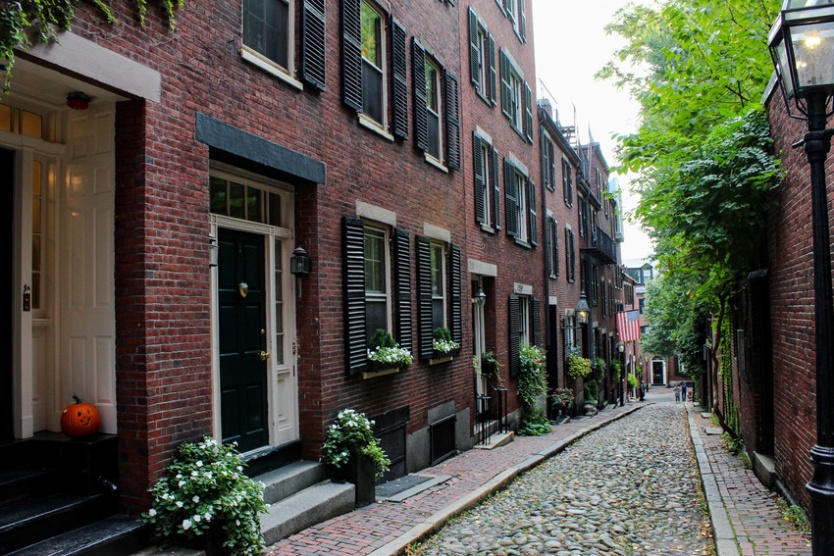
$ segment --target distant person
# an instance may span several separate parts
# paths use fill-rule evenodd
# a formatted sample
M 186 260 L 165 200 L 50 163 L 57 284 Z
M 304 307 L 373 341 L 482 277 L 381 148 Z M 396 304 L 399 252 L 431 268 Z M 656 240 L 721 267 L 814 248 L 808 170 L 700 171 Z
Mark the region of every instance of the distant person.
M 687 389 L 688 387 L 686 382 L 682 382 L 681 385 L 681 398 L 683 402 L 687 402 Z
M 676 404 L 680 403 L 681 399 L 681 387 L 679 383 L 678 385 L 676 385 L 674 389 L 675 397 Z
M 644 401 L 645 397 L 645 392 L 642 381 L 638 387 L 638 391 L 639 401 Z

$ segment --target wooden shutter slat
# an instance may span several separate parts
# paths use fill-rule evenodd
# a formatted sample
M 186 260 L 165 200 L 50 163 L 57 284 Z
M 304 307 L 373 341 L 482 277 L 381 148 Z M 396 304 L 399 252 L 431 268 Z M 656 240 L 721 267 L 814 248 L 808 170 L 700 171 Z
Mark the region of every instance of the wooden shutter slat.
M 506 233 L 515 238 L 518 234 L 518 217 L 517 213 L 518 207 L 518 197 L 517 186 L 515 176 L 515 168 L 505 157 L 504 162 L 504 176 L 505 198 L 506 228 Z
M 394 240 L 397 312 L 397 339 L 400 346 L 413 352 L 413 335 L 411 289 L 410 245 L 408 232 L 401 229 L 395 229 L 393 234 Z
M 553 258 L 555 268 L 553 269 L 556 276 L 559 276 L 560 272 L 560 265 L 559 260 L 560 256 L 559 241 L 559 236 L 558 223 L 554 219 L 553 224 L 554 228 L 553 233 L 553 240 L 554 244 L 552 247 L 554 251 Z
M 500 200 L 501 196 L 500 191 L 500 174 L 500 157 L 498 152 L 494 147 L 490 151 L 490 155 L 492 167 L 492 171 L 489 178 L 492 180 L 493 194 L 493 227 L 497 230 L 501 230 L 501 221 Z
M 359 373 L 367 369 L 367 346 L 365 288 L 364 243 L 364 225 L 361 220 L 345 217 L 343 221 L 343 249 L 345 309 L 345 340 L 346 370 L 351 375 Z
M 524 86 L 524 108 L 525 112 L 524 129 L 525 137 L 530 144 L 533 144 L 533 114 L 532 91 L 529 85 L 525 81 Z
M 512 294 L 509 297 L 508 315 L 509 327 L 509 355 L 510 376 L 515 377 L 519 374 L 520 368 L 520 337 L 519 333 L 520 315 L 520 301 L 518 295 Z
M 455 75 L 448 71 L 444 71 L 445 89 L 446 140 L 447 152 L 447 157 L 446 164 L 449 169 L 460 170 L 460 161 L 461 157 L 460 148 L 460 115 L 459 92 L 458 80 Z
M 412 61 L 414 108 L 415 147 L 424 152 L 428 151 L 428 130 L 425 75 L 425 51 L 416 39 L 412 38 Z
M 451 243 L 449 250 L 449 255 L 450 297 L 450 329 L 452 340 L 461 345 L 463 341 L 462 334 L 462 287 L 461 264 L 461 254 L 460 247 Z
M 485 190 L 486 184 L 485 185 L 484 166 L 490 162 L 483 159 L 482 144 L 482 140 L 477 134 L 473 132 L 473 159 L 475 196 L 474 194 L 475 204 L 475 221 L 482 224 L 486 221 Z
M 548 174 L 548 170 L 550 162 L 550 155 L 547 144 L 548 140 L 543 127 L 541 125 L 539 134 L 540 140 L 541 162 L 541 174 L 544 185 L 549 189 L 550 181 Z
M 548 216 L 545 219 L 545 228 L 544 232 L 545 250 L 546 255 L 545 258 L 545 266 L 546 276 L 551 277 L 553 274 L 553 265 L 554 267 L 552 244 L 553 246 L 553 233 L 554 221 L 552 217 Z
M 532 343 L 537 346 L 542 347 L 542 331 L 541 308 L 541 300 L 533 296 L 531 305 L 532 319 L 532 335 L 533 333 Z
M 529 223 L 529 241 L 531 245 L 537 245 L 537 219 L 536 196 L 536 188 L 535 184 L 532 180 L 527 179 L 526 184 L 528 189 Z
M 302 15 L 302 51 L 300 72 L 302 79 L 320 91 L 325 91 L 326 69 L 325 4 L 325 0 L 304 0 Z
M 526 9 L 525 0 L 517 0 L 519 3 L 519 11 L 520 15 L 519 28 L 521 40 L 526 43 L 527 41 L 527 26 Z
M 392 96 L 392 132 L 394 136 L 404 139 L 408 139 L 408 99 L 407 76 L 407 38 L 405 28 L 392 18 L 391 22 L 392 68 L 393 87 Z
M 502 48 L 499 52 L 500 59 L 499 62 L 500 67 L 501 89 L 501 99 L 502 111 L 506 117 L 512 121 L 512 90 L 510 82 L 510 62 Z
M 416 236 L 417 282 L 418 304 L 418 354 L 421 359 L 430 359 L 433 354 L 433 333 L 431 271 L 431 249 L 430 240 L 423 236 Z
M 497 105 L 497 78 L 495 54 L 496 48 L 496 44 L 493 35 L 489 33 L 488 40 L 488 45 L 489 51 L 488 55 L 489 65 L 489 98 L 493 106 Z
M 478 17 L 474 10 L 470 7 L 468 11 L 468 16 L 470 63 L 470 76 L 471 82 L 479 91 L 486 92 L 482 89 L 485 84 L 480 84 L 480 45 L 478 39 Z
M 341 22 L 342 26 L 342 91 L 344 104 L 358 112 L 363 111 L 362 79 L 361 28 L 361 13 L 359 0 L 342 0 Z

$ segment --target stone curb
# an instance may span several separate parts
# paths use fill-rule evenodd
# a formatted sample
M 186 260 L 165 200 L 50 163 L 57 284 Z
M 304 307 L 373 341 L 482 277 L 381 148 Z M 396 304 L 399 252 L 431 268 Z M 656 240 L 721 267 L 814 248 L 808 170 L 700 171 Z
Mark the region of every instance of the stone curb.
M 403 534 L 370 553 L 368 556 L 393 556 L 403 554 L 408 546 L 424 539 L 438 531 L 452 518 L 473 507 L 493 494 L 507 487 L 515 478 L 538 465 L 547 459 L 557 454 L 587 434 L 593 432 L 634 412 L 653 403 L 646 402 L 634 406 L 615 416 L 582 429 L 529 457 L 525 460 L 500 473 L 462 498 L 452 503 L 429 517 Z M 720 552 L 719 556 L 726 556 Z
M 717 552 L 717 556 L 741 556 L 736 537 L 726 510 L 724 502 L 713 473 L 700 434 L 696 419 L 701 418 L 699 413 L 695 412 L 693 406 L 687 405 L 689 432 L 694 446 L 703 488 L 710 517 Z

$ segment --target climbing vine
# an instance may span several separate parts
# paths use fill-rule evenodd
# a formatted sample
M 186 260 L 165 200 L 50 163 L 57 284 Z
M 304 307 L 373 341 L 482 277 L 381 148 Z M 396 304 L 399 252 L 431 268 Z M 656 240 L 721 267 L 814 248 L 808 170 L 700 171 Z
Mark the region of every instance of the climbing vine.
M 75 17 L 75 10 L 81 2 L 94 6 L 110 25 L 118 23 L 105 0 L 5 0 L 0 5 L 0 62 L 5 68 L 4 91 L 8 92 L 15 56 L 14 49 L 27 50 L 37 43 L 45 43 L 58 40 L 58 32 L 69 30 Z M 151 0 L 157 3 L 166 15 L 170 30 L 176 26 L 175 10 L 182 7 L 183 0 Z M 143 25 L 148 6 L 148 0 L 136 0 L 139 22 Z

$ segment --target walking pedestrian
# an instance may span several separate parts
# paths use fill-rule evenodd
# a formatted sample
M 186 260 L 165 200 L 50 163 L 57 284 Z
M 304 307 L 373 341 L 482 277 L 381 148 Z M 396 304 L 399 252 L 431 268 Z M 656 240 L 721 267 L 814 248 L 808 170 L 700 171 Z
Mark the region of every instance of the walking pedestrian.
M 681 385 L 681 400 L 685 403 L 687 400 L 687 389 L 688 387 L 687 382 L 682 382 Z
M 674 387 L 675 398 L 676 404 L 680 403 L 681 397 L 681 388 L 680 384 L 679 384 Z

